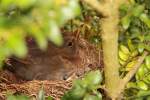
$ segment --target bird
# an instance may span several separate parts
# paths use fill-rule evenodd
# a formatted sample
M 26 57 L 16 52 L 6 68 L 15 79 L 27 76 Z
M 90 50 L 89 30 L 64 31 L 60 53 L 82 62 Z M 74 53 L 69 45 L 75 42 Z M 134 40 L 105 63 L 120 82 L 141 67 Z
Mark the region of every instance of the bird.
M 10 65 L 7 67 L 5 68 L 7 69 L 15 74 L 16 76 L 28 81 L 35 80 L 66 80 L 69 76 L 73 74 L 77 67 L 81 62 L 82 61 L 80 56 L 79 55 L 79 48 L 81 47 L 79 43 L 78 36 L 78 34 L 70 33 L 63 33 L 64 41 L 63 45 L 58 47 L 59 46 L 57 46 L 51 42 L 48 42 L 48 46 L 46 51 L 41 51 L 36 44 L 36 43 L 33 38 L 29 41 L 27 41 L 28 51 L 28 53 L 26 57 L 21 59 L 16 57 L 10 57 Z

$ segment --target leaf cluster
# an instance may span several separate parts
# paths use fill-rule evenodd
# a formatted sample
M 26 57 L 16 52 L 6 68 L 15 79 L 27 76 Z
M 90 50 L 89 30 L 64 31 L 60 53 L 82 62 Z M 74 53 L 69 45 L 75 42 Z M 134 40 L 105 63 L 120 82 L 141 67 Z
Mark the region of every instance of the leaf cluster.
M 96 71 L 92 71 L 85 75 L 85 77 L 81 80 L 76 80 L 73 85 L 72 89 L 70 90 L 66 93 L 65 94 L 62 98 L 62 100 L 102 100 L 102 96 L 100 92 L 96 90 L 98 89 L 101 82 L 102 82 L 102 78 L 101 74 L 98 70 Z
M 120 17 L 121 19 L 120 24 L 121 28 L 120 26 L 119 49 L 119 56 L 121 68 L 121 72 L 122 77 L 129 71 L 131 70 L 138 61 L 138 57 L 142 55 L 144 51 L 150 52 L 150 17 L 149 15 L 150 11 L 149 7 L 150 3 L 149 0 L 129 0 L 129 4 L 123 4 L 120 9 Z M 149 79 L 149 65 L 150 59 L 149 54 L 145 59 L 143 63 L 140 67 L 135 76 L 128 84 L 124 93 L 127 98 L 125 99 L 131 99 L 131 100 L 135 99 L 142 100 L 146 99 L 148 100 L 150 94 L 149 92 L 150 88 L 149 87 L 150 83 Z
M 36 41 L 41 50 L 45 50 L 47 46 L 48 39 L 57 45 L 60 46 L 63 42 L 62 36 L 59 28 L 68 20 L 69 20 L 80 14 L 80 7 L 78 3 L 78 0 L 31 0 L 19 0 L 21 1 L 15 0 L 1 0 L 0 7 L 0 62 L 10 55 L 14 55 L 18 57 L 23 57 L 27 54 L 27 49 L 25 39 L 28 35 L 29 36 L 33 37 Z

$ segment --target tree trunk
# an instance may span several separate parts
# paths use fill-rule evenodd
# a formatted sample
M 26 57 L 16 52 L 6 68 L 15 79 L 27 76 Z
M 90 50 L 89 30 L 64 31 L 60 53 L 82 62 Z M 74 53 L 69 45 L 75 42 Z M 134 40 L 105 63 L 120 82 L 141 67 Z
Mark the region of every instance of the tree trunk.
M 112 2 L 111 4 L 110 2 L 107 8 L 109 11 L 109 16 L 103 19 L 102 26 L 102 43 L 103 49 L 104 61 L 103 59 L 104 63 L 105 80 L 105 84 L 107 91 L 108 95 L 112 98 L 116 98 L 117 94 L 116 87 L 117 89 L 117 85 L 120 80 L 119 75 L 119 69 L 118 52 L 118 24 L 119 20 L 118 15 L 118 11 L 116 4 Z

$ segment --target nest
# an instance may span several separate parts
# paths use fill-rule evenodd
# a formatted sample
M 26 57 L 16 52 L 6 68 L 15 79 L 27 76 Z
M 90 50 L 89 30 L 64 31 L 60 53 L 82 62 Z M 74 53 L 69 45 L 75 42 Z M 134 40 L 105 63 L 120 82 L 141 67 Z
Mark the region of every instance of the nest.
M 36 80 L 30 81 L 24 81 L 15 77 L 11 72 L 7 71 L 1 71 L 0 76 L 0 100 L 6 100 L 6 97 L 8 93 L 11 94 L 15 94 L 13 95 L 19 94 L 23 94 L 28 96 L 32 98 L 32 100 L 35 100 L 36 99 L 38 94 L 41 89 L 41 87 L 43 87 L 45 94 L 45 96 L 51 96 L 55 100 L 59 100 L 65 92 L 71 88 L 72 84 L 72 82 L 70 81 L 40 81 Z
M 60 99 L 64 94 L 64 93 L 72 87 L 72 82 L 74 79 L 75 78 L 71 78 L 71 80 L 61 81 L 40 81 L 36 80 L 30 81 L 25 81 L 17 77 L 12 73 L 7 70 L 2 70 L 4 71 L 0 71 L 0 100 L 6 100 L 7 95 L 8 93 L 11 94 L 15 95 L 20 94 L 18 95 L 23 94 L 28 96 L 32 99 L 30 100 L 37 100 L 37 98 L 38 94 L 41 89 L 41 87 L 43 87 L 45 94 L 46 98 L 48 96 L 50 96 L 56 100 L 60 100 Z M 90 47 L 84 51 L 87 53 L 81 53 L 82 58 L 84 58 L 81 66 L 85 66 L 83 67 L 82 67 L 77 71 L 79 71 L 82 73 L 81 77 L 85 72 L 90 71 L 86 69 L 89 68 L 90 66 L 90 70 L 92 70 L 99 69 L 101 65 L 100 57 L 99 52 L 97 54 L 97 50 L 92 47 L 86 42 L 84 40 L 82 41 L 86 43 L 84 43 L 86 47 Z

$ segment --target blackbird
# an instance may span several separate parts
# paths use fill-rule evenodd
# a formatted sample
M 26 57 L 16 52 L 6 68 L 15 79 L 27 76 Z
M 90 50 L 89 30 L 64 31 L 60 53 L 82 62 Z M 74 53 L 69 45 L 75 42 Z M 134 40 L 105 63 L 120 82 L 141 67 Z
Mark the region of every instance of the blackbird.
M 28 49 L 28 53 L 26 57 L 22 59 L 17 58 L 15 57 L 11 57 L 10 60 L 10 66 L 7 67 L 7 69 L 15 74 L 16 76 L 21 78 L 25 80 L 35 80 L 33 79 L 40 80 L 66 80 L 69 76 L 73 74 L 77 67 L 81 62 L 82 61 L 79 53 L 79 48 L 81 47 L 79 43 L 78 35 L 71 33 L 63 33 L 64 40 L 64 44 L 63 45 L 59 47 L 55 45 L 51 42 L 48 43 L 48 47 L 46 51 L 41 51 L 38 47 L 33 39 L 28 40 L 27 43 Z

